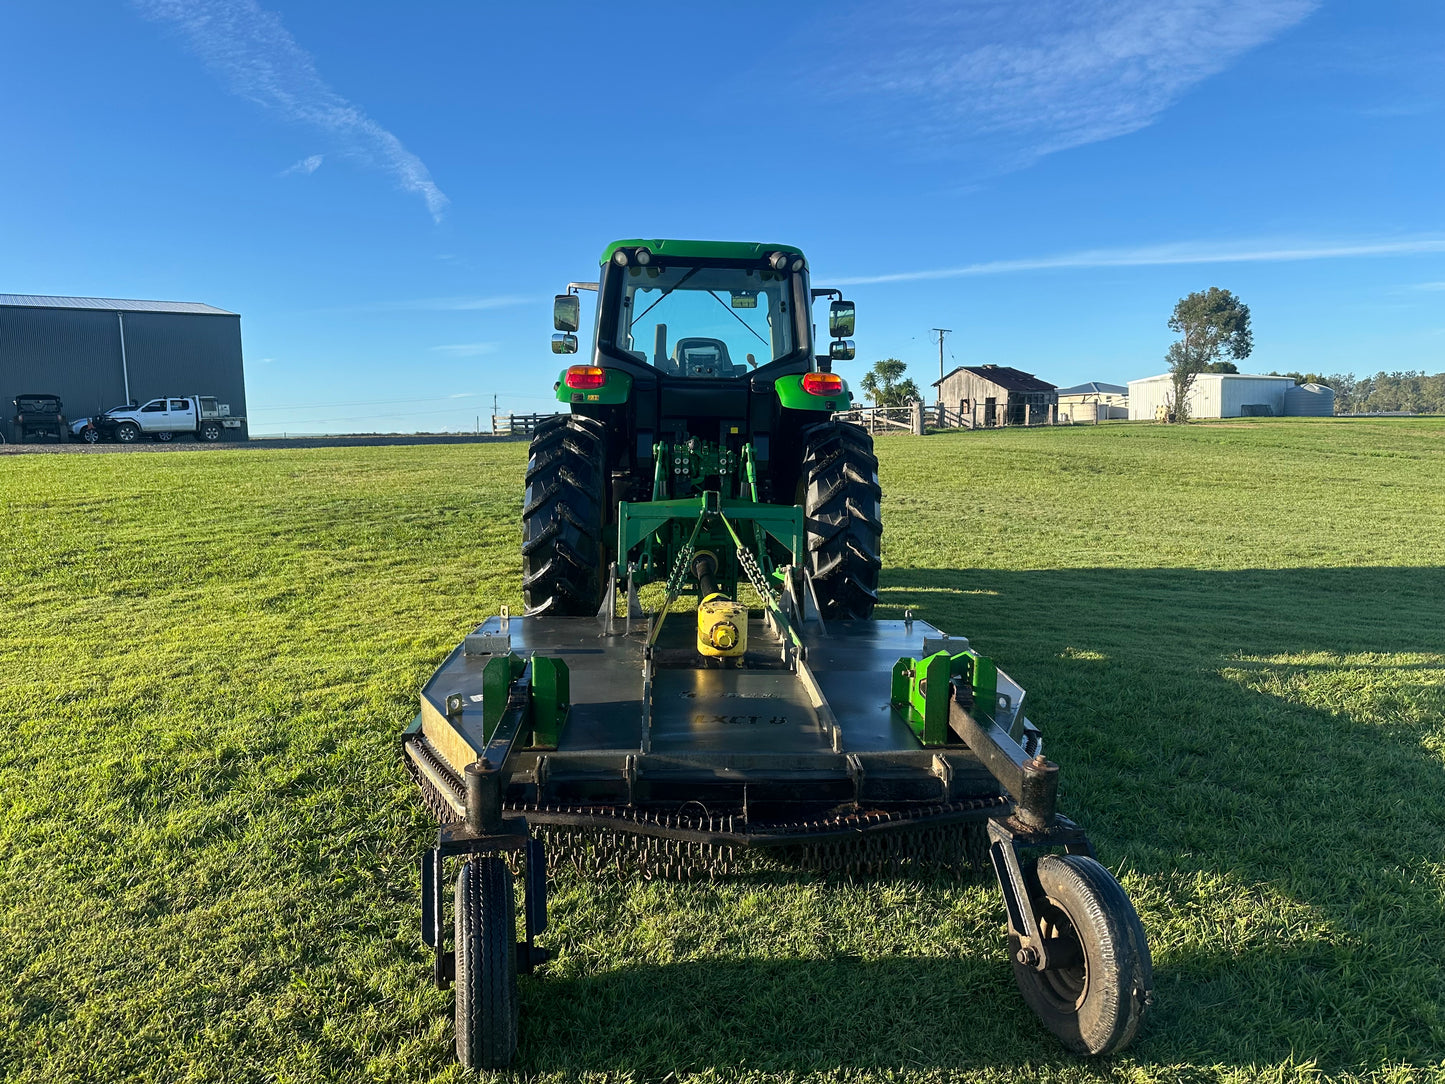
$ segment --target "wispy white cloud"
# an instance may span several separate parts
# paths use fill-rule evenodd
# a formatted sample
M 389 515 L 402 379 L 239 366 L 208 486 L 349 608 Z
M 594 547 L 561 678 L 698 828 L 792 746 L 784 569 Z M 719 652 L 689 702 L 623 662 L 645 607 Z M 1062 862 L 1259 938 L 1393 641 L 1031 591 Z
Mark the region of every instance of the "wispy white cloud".
M 482 311 L 541 303 L 543 299 L 533 296 L 519 295 L 469 296 L 459 296 L 424 298 L 381 300 L 314 309 L 313 312 L 340 313 L 445 312 L 465 312 Z
M 426 165 L 391 132 L 370 118 L 362 109 L 336 92 L 320 75 L 310 54 L 295 41 L 278 15 L 261 7 L 255 0 L 131 0 L 136 9 L 148 19 L 173 27 L 186 43 L 233 92 L 279 114 L 284 120 L 325 133 L 346 156 L 390 173 L 402 190 L 421 196 L 434 220 L 439 222 L 450 201 L 433 181 Z
M 1373 119 L 1413 118 L 1439 111 L 1442 102 L 1435 100 L 1413 100 L 1411 101 L 1400 101 L 1387 104 L 1361 108 L 1354 111 L 1357 115 Z
M 432 351 L 455 357 L 473 357 L 493 353 L 497 348 L 498 343 L 492 342 L 471 343 L 440 345 L 431 347 Z M 468 396 L 473 393 L 463 393 Z M 454 395 L 452 398 L 462 397 Z
M 1445 291 L 1445 280 L 1438 282 L 1427 282 L 1415 284 L 1413 288 L 1417 290 L 1428 291 Z
M 464 398 L 475 397 L 477 393 L 471 392 L 464 392 L 462 393 L 455 393 L 447 397 L 454 400 Z
M 283 170 L 279 175 L 284 176 L 300 174 L 305 175 L 312 175 L 322 164 L 325 156 L 321 154 L 314 154 L 300 160 Z
M 948 268 L 897 271 L 881 274 L 827 279 L 829 284 L 848 285 L 888 283 L 1036 271 L 1206 264 L 1297 261 L 1375 256 L 1407 255 L 1445 252 L 1445 238 L 1412 238 L 1361 242 L 1309 242 L 1263 241 L 1227 243 L 1186 243 L 1113 249 L 1098 249 L 1033 258 L 981 262 Z M 1422 284 L 1426 289 L 1445 284 Z
M 824 74 L 839 97 L 856 98 L 863 109 L 878 111 L 880 120 L 907 116 L 906 130 L 923 142 L 940 143 L 959 152 L 995 159 L 993 165 L 1018 166 L 1053 152 L 1124 135 L 1146 127 L 1194 85 L 1226 69 L 1237 58 L 1301 21 L 1318 6 L 1318 0 L 1030 0 L 981 0 L 963 5 L 942 0 L 921 0 L 882 9 L 870 4 L 849 15 L 830 17 L 837 31 L 832 71 Z
M 471 311 L 495 309 L 533 303 L 537 298 L 520 295 L 501 295 L 497 296 L 469 297 L 463 296 L 378 302 L 365 307 L 373 309 L 390 310 L 456 311 Z

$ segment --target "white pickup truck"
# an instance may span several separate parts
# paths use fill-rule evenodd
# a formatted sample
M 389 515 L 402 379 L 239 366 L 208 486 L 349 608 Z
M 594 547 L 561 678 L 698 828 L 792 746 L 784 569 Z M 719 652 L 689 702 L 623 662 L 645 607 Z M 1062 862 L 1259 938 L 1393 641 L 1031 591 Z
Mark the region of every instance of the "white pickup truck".
M 94 420 L 101 435 L 109 436 L 121 443 L 133 443 L 145 436 L 151 436 L 160 441 L 169 441 L 179 434 L 192 434 L 198 441 L 213 442 L 220 440 L 224 429 L 240 429 L 245 418 L 230 416 L 230 405 L 218 403 L 214 396 L 182 395 L 153 399 L 138 407 L 112 410 Z

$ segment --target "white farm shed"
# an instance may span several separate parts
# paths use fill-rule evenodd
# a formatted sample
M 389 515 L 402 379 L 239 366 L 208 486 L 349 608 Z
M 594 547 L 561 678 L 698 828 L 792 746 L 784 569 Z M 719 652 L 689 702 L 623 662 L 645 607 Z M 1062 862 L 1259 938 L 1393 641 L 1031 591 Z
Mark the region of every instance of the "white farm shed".
M 1204 419 L 1249 416 L 1284 416 L 1286 391 L 1296 385 L 1291 377 L 1238 374 L 1201 373 L 1197 376 L 1189 396 L 1190 417 Z M 1156 420 L 1167 406 L 1172 390 L 1169 373 L 1128 382 L 1129 420 Z

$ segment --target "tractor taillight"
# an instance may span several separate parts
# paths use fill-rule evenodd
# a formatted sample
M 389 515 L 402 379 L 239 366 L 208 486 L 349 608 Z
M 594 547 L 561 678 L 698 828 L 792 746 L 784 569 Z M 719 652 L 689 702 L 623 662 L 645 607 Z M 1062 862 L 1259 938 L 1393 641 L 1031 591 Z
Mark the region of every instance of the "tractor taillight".
M 841 394 L 843 389 L 843 379 L 835 373 L 809 372 L 803 376 L 802 385 L 804 391 L 817 396 L 835 396 Z
M 604 369 L 599 367 L 579 365 L 568 367 L 564 381 L 567 388 L 582 390 L 601 388 L 606 382 L 607 378 Z

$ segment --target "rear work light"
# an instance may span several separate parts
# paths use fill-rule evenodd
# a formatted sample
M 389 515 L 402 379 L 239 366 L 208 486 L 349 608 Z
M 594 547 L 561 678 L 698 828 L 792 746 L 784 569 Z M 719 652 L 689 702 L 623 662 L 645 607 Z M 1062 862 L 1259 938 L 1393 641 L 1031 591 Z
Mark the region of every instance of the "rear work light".
M 843 389 L 843 379 L 835 373 L 809 372 L 803 376 L 802 385 L 805 392 L 818 396 L 835 396 L 841 394 Z
M 578 365 L 569 367 L 566 373 L 564 382 L 568 388 L 580 390 L 596 389 L 602 387 L 607 381 L 605 369 L 594 366 Z

